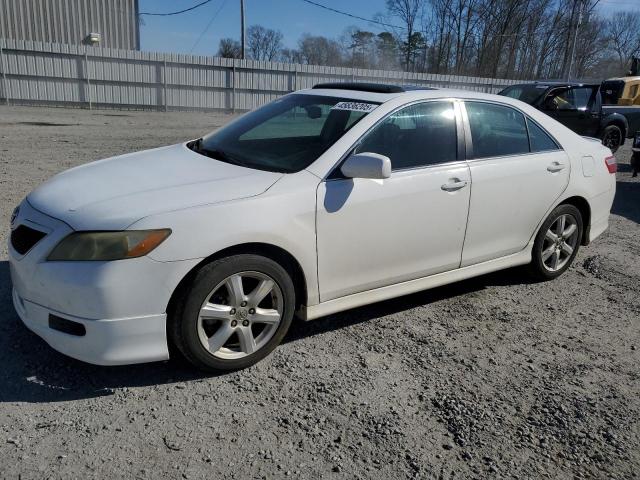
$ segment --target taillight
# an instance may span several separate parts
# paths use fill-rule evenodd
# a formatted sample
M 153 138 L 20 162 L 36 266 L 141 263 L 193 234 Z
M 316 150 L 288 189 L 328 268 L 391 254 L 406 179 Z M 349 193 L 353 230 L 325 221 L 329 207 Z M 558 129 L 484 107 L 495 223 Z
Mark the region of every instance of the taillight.
M 611 173 L 612 174 L 617 172 L 617 162 L 616 157 L 612 155 L 613 156 L 609 156 L 604 159 L 606 166 L 610 174 Z

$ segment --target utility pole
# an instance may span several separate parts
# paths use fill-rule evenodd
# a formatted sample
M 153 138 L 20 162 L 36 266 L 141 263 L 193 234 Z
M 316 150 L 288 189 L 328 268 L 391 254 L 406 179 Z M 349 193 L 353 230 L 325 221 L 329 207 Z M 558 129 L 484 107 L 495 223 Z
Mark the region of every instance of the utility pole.
M 567 75 L 567 81 L 569 81 L 571 77 L 571 74 L 574 61 L 575 51 L 578 34 L 579 28 L 581 24 L 582 20 L 583 12 L 583 7 L 584 3 L 583 0 L 576 0 L 578 4 L 578 13 L 571 50 Z
M 240 0 L 241 16 L 241 58 L 244 59 L 246 58 L 245 53 L 245 30 L 246 32 L 245 25 L 245 4 L 244 0 Z

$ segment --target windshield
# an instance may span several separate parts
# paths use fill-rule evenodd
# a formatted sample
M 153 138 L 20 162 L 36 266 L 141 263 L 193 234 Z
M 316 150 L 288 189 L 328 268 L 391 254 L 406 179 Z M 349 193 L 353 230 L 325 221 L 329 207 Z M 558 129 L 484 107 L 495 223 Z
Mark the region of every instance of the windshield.
M 529 104 L 534 104 L 544 93 L 548 87 L 545 85 L 514 85 L 506 88 L 499 93 L 501 95 L 517 99 Z
M 197 152 L 219 160 L 252 168 L 277 172 L 291 173 L 299 171 L 307 167 L 312 163 L 370 111 L 379 104 L 372 102 L 365 102 L 335 97 L 300 94 L 289 94 L 243 116 L 239 120 L 220 130 L 189 144 L 190 148 Z

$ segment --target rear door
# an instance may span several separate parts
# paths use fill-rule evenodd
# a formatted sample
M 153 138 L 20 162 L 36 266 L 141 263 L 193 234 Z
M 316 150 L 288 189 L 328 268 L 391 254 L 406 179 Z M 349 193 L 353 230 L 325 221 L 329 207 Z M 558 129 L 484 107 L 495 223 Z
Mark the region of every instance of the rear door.
M 478 101 L 468 101 L 464 104 L 471 140 L 467 145 L 472 185 L 469 215 L 461 267 L 516 253 L 526 247 L 543 216 L 568 185 L 570 164 L 567 156 L 550 134 L 534 121 L 510 106 Z

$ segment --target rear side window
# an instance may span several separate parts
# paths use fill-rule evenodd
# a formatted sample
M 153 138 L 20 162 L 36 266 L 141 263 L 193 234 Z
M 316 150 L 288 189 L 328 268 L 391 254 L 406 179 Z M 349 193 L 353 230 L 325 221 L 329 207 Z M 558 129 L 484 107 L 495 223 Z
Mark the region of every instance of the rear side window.
M 515 109 L 505 106 L 481 102 L 465 102 L 466 109 L 468 114 L 472 137 L 474 158 L 484 158 L 529 153 L 529 140 L 524 115 Z
M 370 152 L 384 155 L 390 158 L 393 170 L 398 170 L 421 167 L 449 162 L 457 160 L 457 139 L 455 113 L 451 102 L 436 101 L 416 104 L 408 106 L 390 115 L 367 134 L 355 150 L 356 153 Z
M 529 118 L 527 118 L 527 124 L 529 136 L 531 152 L 540 152 L 554 150 L 559 150 L 559 148 L 555 141 L 540 127 L 535 122 Z

